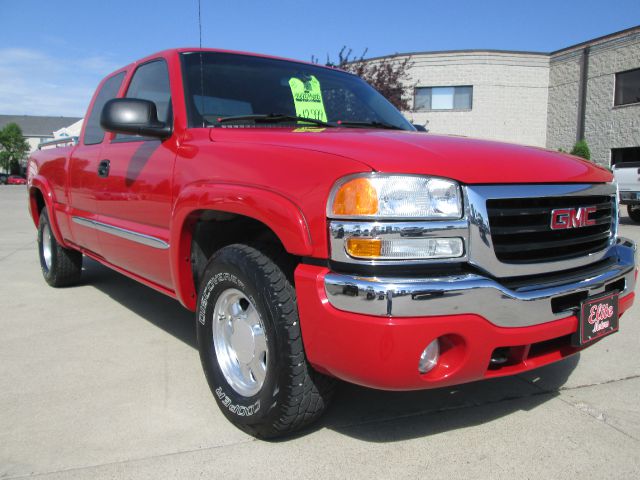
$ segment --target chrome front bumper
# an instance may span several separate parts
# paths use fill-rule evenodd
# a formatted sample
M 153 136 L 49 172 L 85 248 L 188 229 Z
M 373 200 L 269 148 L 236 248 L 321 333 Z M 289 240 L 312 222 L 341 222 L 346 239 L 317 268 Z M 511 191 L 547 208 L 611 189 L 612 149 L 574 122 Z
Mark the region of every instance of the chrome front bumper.
M 325 290 L 330 304 L 340 310 L 375 316 L 414 317 L 466 314 L 477 314 L 500 327 L 519 327 L 539 324 L 566 317 L 575 313 L 577 306 L 559 311 L 552 307 L 552 300 L 574 294 L 578 296 L 591 296 L 611 290 L 619 290 L 621 297 L 635 290 L 635 261 L 636 247 L 633 241 L 621 237 L 609 250 L 605 258 L 610 260 L 606 267 L 590 273 L 584 278 L 576 278 L 575 274 L 562 279 L 532 281 L 530 285 L 508 288 L 491 278 L 476 274 L 467 274 L 428 278 L 386 278 L 354 276 L 330 272 L 325 277 Z

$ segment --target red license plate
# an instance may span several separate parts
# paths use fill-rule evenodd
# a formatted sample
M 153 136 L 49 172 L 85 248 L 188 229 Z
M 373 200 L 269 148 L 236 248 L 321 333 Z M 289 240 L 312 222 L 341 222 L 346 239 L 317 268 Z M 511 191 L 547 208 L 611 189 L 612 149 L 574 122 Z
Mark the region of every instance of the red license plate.
M 603 296 L 588 298 L 581 303 L 578 334 L 579 336 L 579 345 L 585 345 L 612 333 L 617 332 L 619 327 L 618 316 L 618 292 L 614 292 Z

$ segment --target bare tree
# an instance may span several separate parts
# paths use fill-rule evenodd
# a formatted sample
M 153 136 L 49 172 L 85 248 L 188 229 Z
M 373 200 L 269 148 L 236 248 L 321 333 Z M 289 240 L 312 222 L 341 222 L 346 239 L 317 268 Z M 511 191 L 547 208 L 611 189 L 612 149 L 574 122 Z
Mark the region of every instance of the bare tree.
M 402 111 L 410 111 L 410 99 L 406 92 L 408 88 L 409 71 L 413 64 L 411 57 L 387 57 L 370 60 L 365 59 L 367 49 L 359 56 L 352 56 L 353 50 L 344 45 L 338 54 L 338 58 L 335 62 L 327 55 L 326 65 L 339 68 L 358 75 L 377 90 L 395 106 Z M 312 62 L 319 63 L 317 57 L 312 56 Z

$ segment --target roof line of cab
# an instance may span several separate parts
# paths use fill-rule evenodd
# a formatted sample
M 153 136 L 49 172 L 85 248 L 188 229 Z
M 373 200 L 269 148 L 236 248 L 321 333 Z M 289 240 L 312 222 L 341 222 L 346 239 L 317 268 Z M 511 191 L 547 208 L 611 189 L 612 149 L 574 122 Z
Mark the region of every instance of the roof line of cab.
M 309 65 L 326 69 L 339 71 L 353 75 L 352 73 L 339 68 L 323 65 L 301 60 L 264 54 L 224 49 L 190 47 L 183 47 L 179 48 L 167 49 L 153 53 L 135 61 L 127 64 L 122 67 L 115 70 L 104 77 L 107 78 L 126 70 L 132 69 L 138 65 L 145 63 L 154 59 L 175 53 L 181 54 L 182 53 L 209 52 L 224 53 L 264 58 L 291 62 Z

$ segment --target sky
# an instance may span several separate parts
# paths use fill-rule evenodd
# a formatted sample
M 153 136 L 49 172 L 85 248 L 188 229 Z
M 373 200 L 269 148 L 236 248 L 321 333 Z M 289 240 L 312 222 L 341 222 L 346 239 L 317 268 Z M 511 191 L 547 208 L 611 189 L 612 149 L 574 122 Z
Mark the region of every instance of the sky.
M 423 51 L 465 49 L 498 49 L 548 52 L 640 24 L 640 0 L 487 0 L 481 1 L 383 0 L 270 0 L 201 0 L 202 46 L 263 53 L 309 61 L 313 55 L 324 61 L 328 53 L 333 59 L 344 45 L 360 55 L 367 48 L 367 56 Z M 0 114 L 83 116 L 95 87 L 106 74 L 137 59 L 166 48 L 198 46 L 198 0 L 66 0 L 62 2 L 47 0 L 0 0 Z

